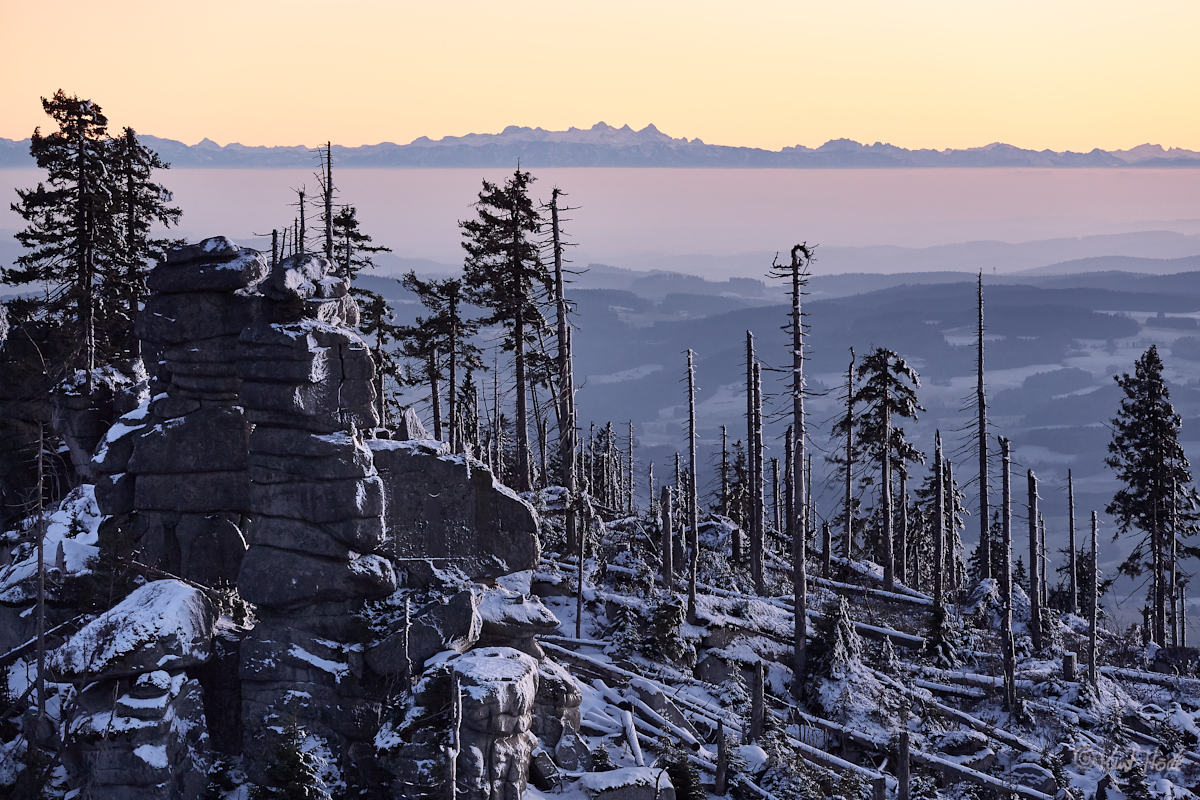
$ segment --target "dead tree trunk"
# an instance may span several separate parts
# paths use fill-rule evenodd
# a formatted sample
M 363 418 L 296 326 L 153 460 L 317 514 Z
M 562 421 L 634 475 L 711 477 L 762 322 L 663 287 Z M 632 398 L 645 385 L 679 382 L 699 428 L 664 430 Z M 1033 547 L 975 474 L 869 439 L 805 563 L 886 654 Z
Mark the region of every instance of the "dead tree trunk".
M 334 188 L 332 179 L 331 143 L 327 141 L 325 156 L 325 172 L 322 189 L 323 189 L 325 233 L 325 256 L 332 264 L 333 258 L 333 200 Z
M 822 524 L 823 545 L 822 554 L 822 577 L 827 580 L 830 578 L 831 568 L 831 541 L 832 537 L 830 525 L 827 521 Z
M 1040 560 L 1038 550 L 1038 509 L 1037 480 L 1032 470 L 1027 470 L 1028 489 L 1029 561 L 1029 570 L 1031 613 L 1031 621 L 1030 626 L 1034 650 L 1039 652 L 1042 648 L 1040 585 Z
M 36 690 L 38 699 L 36 729 L 36 738 L 40 741 L 46 725 L 45 681 L 46 669 L 46 607 L 44 546 L 46 532 L 44 498 L 45 484 L 45 425 L 39 420 L 39 439 L 37 465 L 37 564 L 37 616 L 36 625 L 37 647 L 37 659 Z
M 673 541 L 674 523 L 674 514 L 671 487 L 663 486 L 661 491 L 662 529 L 662 575 L 665 590 L 668 596 L 673 595 L 674 591 Z
M 901 730 L 899 737 L 899 750 L 897 764 L 898 800 L 910 800 L 910 750 L 909 731 Z
M 756 362 L 753 367 L 754 419 L 753 453 L 755 481 L 752 488 L 753 508 L 753 520 L 752 529 L 754 533 L 751 544 L 751 568 L 757 594 L 762 595 L 766 593 L 764 577 L 764 546 L 765 532 L 763 434 L 762 429 L 762 407 L 761 366 Z
M 1003 654 L 1005 708 L 1011 712 L 1015 709 L 1015 648 L 1012 629 L 1013 588 L 1012 583 L 1012 550 L 1010 460 L 1010 441 L 1005 438 L 999 438 L 1002 457 L 1002 533 L 1003 539 L 1001 573 L 1002 615 L 1002 644 Z
M 771 458 L 772 478 L 772 528 L 776 535 L 781 534 L 781 491 L 779 473 L 779 463 L 778 458 Z
M 847 560 L 851 560 L 853 556 L 853 503 L 852 490 L 853 486 L 852 475 L 854 450 L 853 449 L 853 403 L 854 391 L 853 380 L 855 360 L 854 349 L 850 348 L 851 357 L 847 372 L 847 387 L 846 391 L 847 405 L 845 420 L 846 437 L 845 446 L 845 473 L 844 512 L 845 516 L 843 553 Z
M 719 719 L 717 727 L 717 758 L 714 782 L 714 793 L 719 796 L 725 796 L 727 792 L 728 746 L 725 738 L 724 721 Z
M 943 594 L 944 584 L 943 575 L 945 564 L 944 546 L 945 538 L 945 498 L 944 481 L 945 475 L 943 467 L 940 431 L 936 431 L 935 436 L 935 458 L 934 462 L 935 480 L 935 508 L 936 522 L 934 528 L 934 565 L 933 574 L 935 607 L 942 608 L 944 599 Z M 888 513 L 885 507 L 884 514 Z
M 946 551 L 946 586 L 952 593 L 959 588 L 958 577 L 958 546 L 961 540 L 957 527 L 957 517 L 956 513 L 957 499 L 953 474 L 953 464 L 947 459 L 944 463 L 946 476 L 944 487 L 947 493 L 947 537 L 945 545 Z
M 1097 648 L 1098 596 L 1099 569 L 1098 564 L 1098 523 L 1096 511 L 1091 511 L 1091 543 L 1092 565 L 1089 617 L 1090 626 L 1089 641 L 1089 679 L 1093 687 L 1097 687 L 1097 679 L 1098 669 L 1097 664 L 1098 652 Z
M 694 624 L 697 619 L 698 525 L 696 424 L 694 354 L 690 348 L 687 352 L 688 362 L 689 452 L 688 486 L 688 512 L 690 552 L 689 559 L 688 620 Z
M 432 411 L 434 431 L 434 438 L 440 441 L 442 437 L 442 421 L 440 397 L 439 368 L 439 356 L 438 349 L 435 343 L 431 349 L 428 365 L 428 374 L 431 392 L 430 399 Z
M 991 553 L 989 537 L 989 505 L 988 446 L 986 396 L 984 376 L 984 322 L 982 280 L 982 271 L 978 279 L 977 360 L 977 382 L 976 393 L 977 415 L 977 440 L 979 460 L 979 515 L 980 533 L 979 537 L 980 567 L 980 577 L 984 579 L 991 578 Z
M 884 426 L 881 465 L 881 489 L 882 537 L 884 584 L 885 590 L 894 592 L 894 548 L 892 524 L 893 518 L 891 475 L 891 420 L 890 389 L 884 386 L 883 413 Z
M 1170 624 L 1172 647 L 1179 647 L 1179 630 L 1177 608 L 1178 579 L 1177 562 L 1177 511 L 1176 482 L 1172 479 L 1170 519 L 1170 567 L 1169 571 L 1170 599 Z
M 749 729 L 749 743 L 754 743 L 760 740 L 764 732 L 765 718 L 765 682 L 763 664 L 761 660 L 756 663 L 752 689 L 751 708 L 751 715 Z
M 1079 607 L 1078 602 L 1077 581 L 1075 509 L 1072 471 L 1068 469 L 1068 513 L 1069 535 L 1069 564 L 1068 568 L 1069 574 L 1069 606 L 1071 614 L 1078 613 Z
M 905 585 L 909 585 L 909 580 L 907 568 L 907 543 L 908 521 L 907 488 L 907 470 L 901 469 L 900 473 L 899 520 L 897 535 L 896 550 L 899 560 L 897 565 L 900 582 Z
M 728 452 L 727 429 L 725 425 L 721 425 L 721 452 L 720 473 L 719 477 L 720 481 L 720 512 L 722 516 L 729 517 L 729 486 L 728 463 Z

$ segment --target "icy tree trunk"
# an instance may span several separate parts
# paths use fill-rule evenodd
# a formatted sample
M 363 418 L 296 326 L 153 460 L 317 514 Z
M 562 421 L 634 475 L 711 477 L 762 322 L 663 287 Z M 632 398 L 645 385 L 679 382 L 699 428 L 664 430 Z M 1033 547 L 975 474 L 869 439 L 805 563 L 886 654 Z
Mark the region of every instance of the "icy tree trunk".
M 1099 578 L 1098 555 L 1098 523 L 1096 511 L 1091 511 L 1091 543 L 1092 563 L 1091 588 L 1089 600 L 1089 621 L 1090 625 L 1089 640 L 1089 679 L 1093 687 L 1097 686 L 1098 659 L 1097 636 L 1098 610 L 1098 586 Z
M 752 488 L 753 504 L 753 523 L 752 528 L 754 535 L 751 544 L 751 568 L 757 594 L 762 595 L 766 593 L 764 574 L 765 507 L 764 498 L 764 463 L 763 454 L 761 366 L 755 362 L 753 370 L 754 414 L 753 459 L 755 480 Z
M 1069 564 L 1068 568 L 1069 574 L 1069 606 L 1071 613 L 1078 613 L 1079 608 L 1078 603 L 1077 578 L 1075 509 L 1072 471 L 1068 469 L 1068 512 L 1069 534 Z
M 661 492 L 662 526 L 662 574 L 664 587 L 667 595 L 672 595 L 674 590 L 673 540 L 674 518 L 671 487 L 663 486 Z
M 999 438 L 1002 457 L 1002 535 L 1003 539 L 1001 573 L 1002 615 L 1002 638 L 1005 704 L 1007 710 L 1012 711 L 1015 707 L 1015 649 L 1012 628 L 1012 550 L 1010 460 L 1010 443 L 1008 439 Z
M 1038 549 L 1038 509 L 1037 480 L 1032 470 L 1027 470 L 1028 496 L 1027 500 L 1029 532 L 1029 596 L 1031 604 L 1031 621 L 1030 626 L 1034 650 L 1039 652 L 1042 648 L 1040 585 L 1040 559 Z
M 984 374 L 984 322 L 982 280 L 982 271 L 978 277 L 977 360 L 977 384 L 976 391 L 977 417 L 977 441 L 979 460 L 979 515 L 980 533 L 979 537 L 980 549 L 980 577 L 984 579 L 991 578 L 991 554 L 989 536 L 989 496 L 987 414 Z
M 847 560 L 852 559 L 853 541 L 853 499 L 852 495 L 853 483 L 852 477 L 853 461 L 853 377 L 855 360 L 853 347 L 851 349 L 851 357 L 849 366 L 847 370 L 847 406 L 845 420 L 846 435 L 845 448 L 844 527 L 844 540 L 843 553 Z
M 688 359 L 689 453 L 688 484 L 688 513 L 690 550 L 689 561 L 688 618 L 693 624 L 697 619 L 697 612 L 698 532 L 697 472 L 696 424 L 694 354 L 690 348 L 687 354 Z
M 935 458 L 934 462 L 935 482 L 935 510 L 936 522 L 934 528 L 934 565 L 933 570 L 934 592 L 934 602 L 936 607 L 942 607 L 943 603 L 945 556 L 944 552 L 945 536 L 945 492 L 944 481 L 945 475 L 943 467 L 941 438 L 938 430 L 935 435 Z

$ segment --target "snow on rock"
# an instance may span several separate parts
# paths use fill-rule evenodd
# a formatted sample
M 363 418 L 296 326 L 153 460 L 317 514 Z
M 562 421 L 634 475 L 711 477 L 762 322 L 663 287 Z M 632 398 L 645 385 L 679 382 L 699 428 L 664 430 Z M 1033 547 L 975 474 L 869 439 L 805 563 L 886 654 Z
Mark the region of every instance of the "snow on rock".
M 594 800 L 655 800 L 674 800 L 675 795 L 674 788 L 664 770 L 655 770 L 645 767 L 629 767 L 595 773 L 585 773 L 579 782 L 580 788 Z
M 518 718 L 531 716 L 536 698 L 538 683 L 538 663 L 534 658 L 512 648 L 498 647 L 484 647 L 470 651 L 451 662 L 453 670 L 459 679 L 462 690 L 464 724 L 478 730 L 496 733 L 511 732 L 510 724 Z
M 89 562 L 98 555 L 98 528 L 102 517 L 96 503 L 93 485 L 84 484 L 73 489 L 47 517 L 43 554 L 43 560 L 47 567 L 57 567 L 67 574 L 83 574 L 89 572 Z M 37 575 L 37 550 L 29 546 L 22 548 L 14 562 L 0 571 L 0 602 L 18 603 L 32 598 L 32 586 L 21 585 Z M 32 527 L 37 521 L 32 518 L 26 521 L 26 527 Z
M 166 669 L 174 671 L 205 662 L 209 657 L 215 617 L 213 606 L 200 590 L 175 580 L 161 580 L 139 587 L 120 603 L 83 627 L 52 655 L 51 667 L 65 678 L 71 680 L 125 676 Z
M 479 612 L 483 622 L 483 635 L 503 639 L 519 639 L 540 634 L 552 633 L 560 627 L 561 621 L 535 596 L 529 596 L 503 588 L 496 588 L 484 592 L 479 604 Z

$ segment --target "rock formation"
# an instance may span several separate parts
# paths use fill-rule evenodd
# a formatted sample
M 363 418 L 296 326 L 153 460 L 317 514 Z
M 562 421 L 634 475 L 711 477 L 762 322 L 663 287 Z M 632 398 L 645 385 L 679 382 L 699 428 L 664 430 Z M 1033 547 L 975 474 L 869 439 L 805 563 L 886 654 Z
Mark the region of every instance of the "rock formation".
M 202 592 L 171 579 L 142 585 L 117 606 L 86 625 L 53 654 L 51 666 L 61 677 L 84 687 L 66 712 L 63 754 L 70 785 L 96 800 L 168 800 L 197 797 L 207 785 L 209 739 L 200 684 L 186 671 L 209 660 L 215 610 Z
M 578 737 L 580 690 L 568 672 L 547 659 L 534 638 L 560 624 L 537 597 L 495 586 L 497 578 L 536 566 L 540 553 L 537 514 L 481 465 L 429 440 L 414 414 L 406 415 L 398 438 L 377 429 L 373 359 L 355 330 L 358 308 L 324 258 L 304 253 L 268 266 L 262 256 L 218 236 L 172 252 L 150 275 L 151 294 L 136 326 L 151 368 L 149 399 L 126 413 L 102 436 L 87 467 L 96 473 L 102 549 L 214 590 L 236 588 L 257 619 L 247 628 L 198 620 L 192 630 L 203 642 L 186 665 L 173 655 L 179 639 L 165 630 L 116 633 L 101 616 L 58 653 L 64 672 L 93 683 L 83 692 L 68 751 L 73 776 L 94 773 L 120 763 L 130 777 L 108 776 L 113 786 L 152 786 L 164 796 L 194 798 L 171 766 L 183 747 L 240 755 L 248 781 L 261 782 L 284 729 L 293 726 L 328 756 L 322 779 L 345 788 L 390 785 L 394 797 L 414 796 L 410 780 L 454 763 L 461 797 L 518 798 L 527 783 L 533 751 L 541 745 L 586 761 L 586 747 Z M 448 694 L 451 681 L 461 689 L 461 741 L 451 757 L 440 739 L 418 734 L 393 720 L 384 730 L 405 730 L 402 747 L 380 731 L 385 700 L 419 680 L 405 707 Z M 106 660 L 102 637 L 143 641 L 133 667 L 101 667 L 80 658 Z M 96 741 L 95 730 L 123 714 L 132 720 L 120 743 Z M 140 730 L 161 732 L 183 718 L 189 723 L 147 749 Z M 182 583 L 163 581 L 138 589 L 125 603 L 151 587 Z
M 374 553 L 383 538 L 383 487 L 358 431 L 375 429 L 373 363 L 365 343 L 348 327 L 357 317 L 343 281 L 328 274 L 325 259 L 302 254 L 278 263 L 262 288 L 270 297 L 269 315 L 242 330 L 237 351 L 241 402 L 254 429 L 249 439 L 251 546 L 242 565 L 238 585 L 243 598 L 257 606 L 259 621 L 241 646 L 243 718 L 266 721 L 246 730 L 243 749 L 249 779 L 259 781 L 275 747 L 269 730 L 292 721 L 331 750 L 344 780 L 361 786 L 370 780 L 367 756 L 380 718 L 381 702 L 363 683 L 362 648 L 369 634 L 358 614 L 364 602 L 389 596 L 397 585 L 391 563 Z
M 98 483 L 98 499 L 105 514 L 125 516 L 109 530 L 149 565 L 209 586 L 234 584 L 246 546 L 244 535 L 250 483 L 247 462 L 249 426 L 239 402 L 235 352 L 241 331 L 264 314 L 266 299 L 253 290 L 266 276 L 267 264 L 259 253 L 241 248 L 222 236 L 172 251 L 147 281 L 152 291 L 134 329 L 151 361 L 151 398 L 147 410 L 127 415 L 105 439 L 95 465 L 104 476 Z

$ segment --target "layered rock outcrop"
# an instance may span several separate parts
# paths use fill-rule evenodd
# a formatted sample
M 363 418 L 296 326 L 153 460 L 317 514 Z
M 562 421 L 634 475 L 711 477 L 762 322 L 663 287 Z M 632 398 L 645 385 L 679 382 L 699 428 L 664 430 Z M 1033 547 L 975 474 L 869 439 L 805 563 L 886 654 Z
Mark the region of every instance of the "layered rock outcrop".
M 246 544 L 244 536 L 250 484 L 247 461 L 249 424 L 239 403 L 236 348 L 241 331 L 265 314 L 267 300 L 254 289 L 267 276 L 268 266 L 260 253 L 242 248 L 224 237 L 216 237 L 172 251 L 147 279 L 152 292 L 136 322 L 135 333 L 143 343 L 150 367 L 152 396 L 147 409 L 121 419 L 116 436 L 111 430 L 97 455 L 98 499 L 105 513 L 123 518 L 109 530 L 126 548 L 137 551 L 144 563 L 212 587 L 235 583 Z
M 236 352 L 241 402 L 253 430 L 247 448 L 251 545 L 242 564 L 238 584 L 242 597 L 257 606 L 259 621 L 241 646 L 243 718 L 266 721 L 245 731 L 243 751 L 248 778 L 260 781 L 276 747 L 270 732 L 292 721 L 329 748 L 346 780 L 363 786 L 371 781 L 369 751 L 381 715 L 381 699 L 363 683 L 363 645 L 369 634 L 357 613 L 365 601 L 386 597 L 397 587 L 392 565 L 376 552 L 383 539 L 383 487 L 358 431 L 375 429 L 373 363 L 364 342 L 347 326 L 357 319 L 343 281 L 326 273 L 327 261 L 315 256 L 300 256 L 278 263 L 262 287 L 271 296 L 267 316 L 242 330 Z

